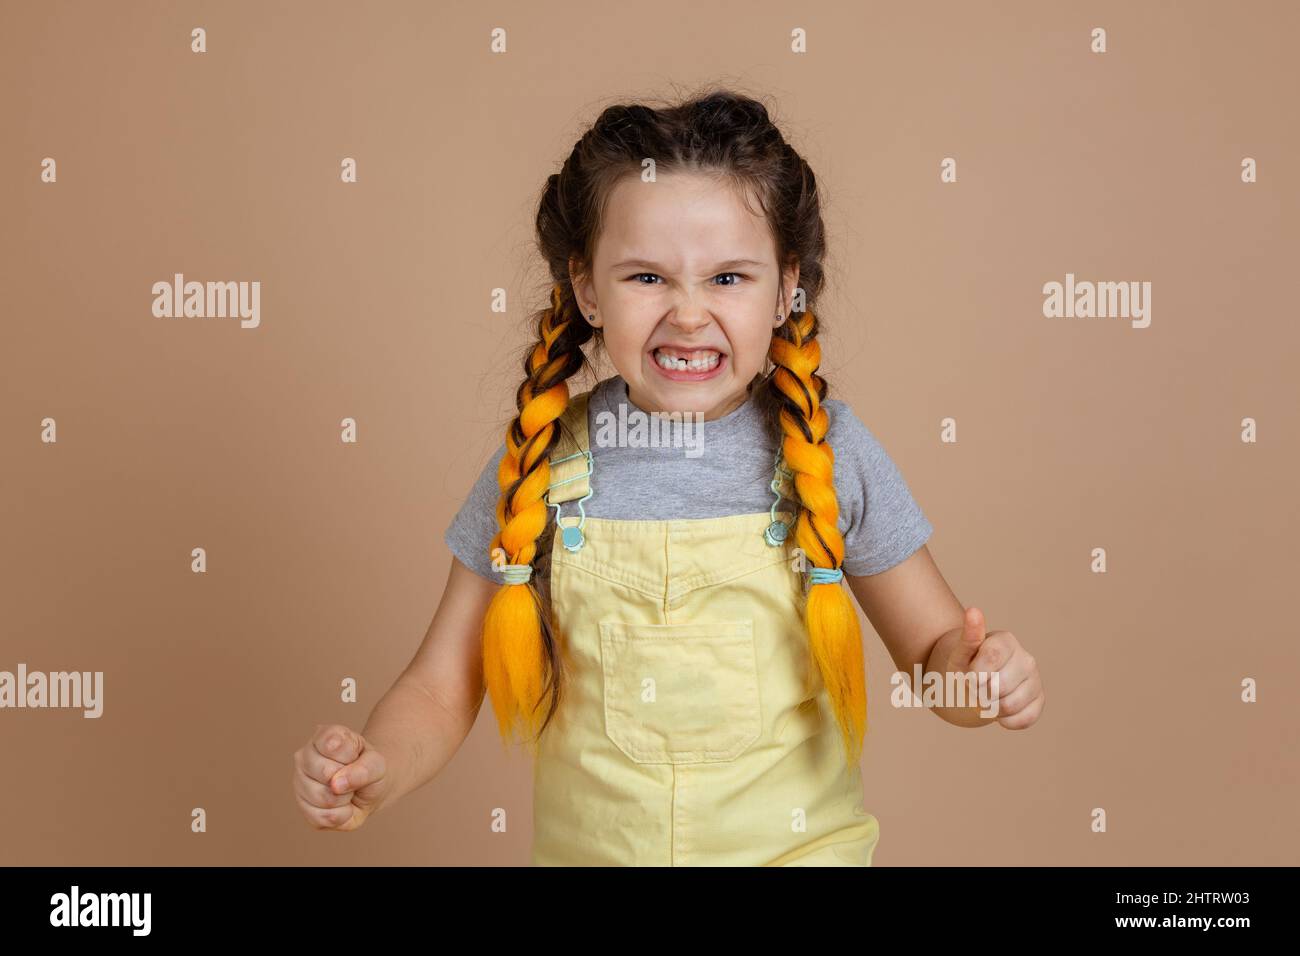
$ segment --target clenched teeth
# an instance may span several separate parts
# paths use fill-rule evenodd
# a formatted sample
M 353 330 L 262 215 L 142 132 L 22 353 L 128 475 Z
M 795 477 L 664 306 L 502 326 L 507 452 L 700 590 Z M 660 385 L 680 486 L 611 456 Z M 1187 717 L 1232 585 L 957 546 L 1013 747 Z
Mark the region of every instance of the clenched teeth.
M 720 353 L 713 350 L 701 350 L 683 353 L 676 350 L 664 350 L 656 349 L 654 353 L 655 360 L 661 367 L 671 370 L 687 370 L 704 371 L 715 367 L 720 359 Z

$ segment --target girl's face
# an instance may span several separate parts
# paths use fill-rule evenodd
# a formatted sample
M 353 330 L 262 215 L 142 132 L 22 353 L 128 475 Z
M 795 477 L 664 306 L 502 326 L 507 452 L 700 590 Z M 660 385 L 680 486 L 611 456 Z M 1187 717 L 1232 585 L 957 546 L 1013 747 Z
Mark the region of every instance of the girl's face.
M 612 191 L 590 276 L 573 275 L 574 289 L 584 316 L 595 314 L 594 325 L 602 329 L 606 351 L 628 386 L 630 402 L 646 411 L 702 413 L 706 420 L 723 416 L 745 402 L 748 383 L 763 370 L 778 313 L 785 317 L 799 277 L 797 264 L 784 273 L 777 267 L 775 242 L 764 217 L 749 210 L 734 188 L 715 178 L 697 173 L 659 174 L 656 182 L 643 182 L 638 175 L 625 178 Z

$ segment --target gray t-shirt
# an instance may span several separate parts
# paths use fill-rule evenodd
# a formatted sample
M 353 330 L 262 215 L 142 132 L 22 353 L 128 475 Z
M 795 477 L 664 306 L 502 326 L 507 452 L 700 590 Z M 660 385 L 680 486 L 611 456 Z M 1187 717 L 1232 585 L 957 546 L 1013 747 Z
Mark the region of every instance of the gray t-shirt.
M 595 385 L 588 406 L 589 443 L 593 458 L 592 495 L 582 504 L 587 515 L 598 518 L 656 520 L 717 517 L 769 510 L 775 499 L 771 487 L 776 447 L 755 404 L 750 400 L 719 419 L 704 421 L 701 432 L 694 421 L 667 423 L 676 446 L 625 443 L 615 446 L 601 442 L 597 429 L 616 429 L 621 407 L 625 424 L 645 412 L 629 401 L 626 382 L 618 374 Z M 839 509 L 838 527 L 845 540 L 844 571 L 854 576 L 882 573 L 910 556 L 926 542 L 934 529 L 913 498 L 902 475 L 876 438 L 844 402 L 828 398 L 823 404 L 829 419 L 827 438 L 834 452 L 834 482 Z M 482 576 L 500 584 L 501 575 L 492 569 L 489 546 L 497 530 L 496 508 L 500 493 L 496 472 L 506 449 L 503 442 L 483 469 L 467 499 L 444 534 L 444 540 L 462 563 Z M 575 502 L 561 505 L 563 516 L 578 515 Z M 554 508 L 548 510 L 548 521 L 554 521 Z

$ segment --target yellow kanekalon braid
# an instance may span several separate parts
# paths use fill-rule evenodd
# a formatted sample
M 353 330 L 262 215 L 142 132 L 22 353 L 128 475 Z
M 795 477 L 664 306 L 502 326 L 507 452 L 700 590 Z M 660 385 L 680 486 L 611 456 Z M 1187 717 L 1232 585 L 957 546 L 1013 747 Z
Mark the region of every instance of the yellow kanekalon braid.
M 792 473 L 800 507 L 794 537 L 813 567 L 841 570 L 845 543 L 837 528 L 838 506 L 833 480 L 834 451 L 824 438 L 830 424 L 821 402 L 827 385 L 816 373 L 820 363 L 820 347 L 816 337 L 816 320 L 811 312 L 793 313 L 787 325 L 791 340 L 774 335 L 768 352 L 775 366 L 772 383 L 800 411 L 797 419 L 787 403 L 781 408 L 782 454 Z M 866 729 L 867 706 L 864 657 L 857 613 L 839 582 L 819 582 L 814 578 L 807 595 L 805 618 L 811 650 L 828 692 L 845 744 L 846 757 L 851 765 L 858 762 Z
M 528 377 L 517 395 L 518 415 L 506 429 L 505 450 L 498 469 L 498 481 L 502 494 L 497 504 L 498 531 L 491 540 L 490 551 L 502 548 L 510 561 L 504 581 L 486 611 L 481 635 L 484 676 L 504 746 L 508 748 L 513 730 L 518 724 L 529 746 L 535 745 L 542 718 L 544 658 L 540 599 L 529 581 L 539 535 L 545 530 L 548 512 L 544 497 L 550 482 L 549 453 L 556 424 L 569 403 L 569 390 L 562 370 L 568 360 L 565 355 L 550 356 L 551 346 L 574 318 L 575 310 L 565 308 L 562 284 L 554 285 L 551 308 L 543 313 L 539 322 L 539 341 L 527 360 Z M 512 496 L 507 493 L 515 481 L 520 481 Z M 538 392 L 537 387 L 547 382 L 555 383 Z

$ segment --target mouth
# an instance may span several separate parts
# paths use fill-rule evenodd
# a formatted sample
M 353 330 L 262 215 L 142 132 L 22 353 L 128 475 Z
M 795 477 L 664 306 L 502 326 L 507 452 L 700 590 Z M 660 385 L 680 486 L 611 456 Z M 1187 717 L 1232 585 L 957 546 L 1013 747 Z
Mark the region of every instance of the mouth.
M 686 350 L 665 346 L 660 346 L 650 351 L 649 356 L 651 364 L 665 377 L 674 381 L 703 381 L 718 375 L 725 366 L 727 359 L 726 353 L 710 348 Z

